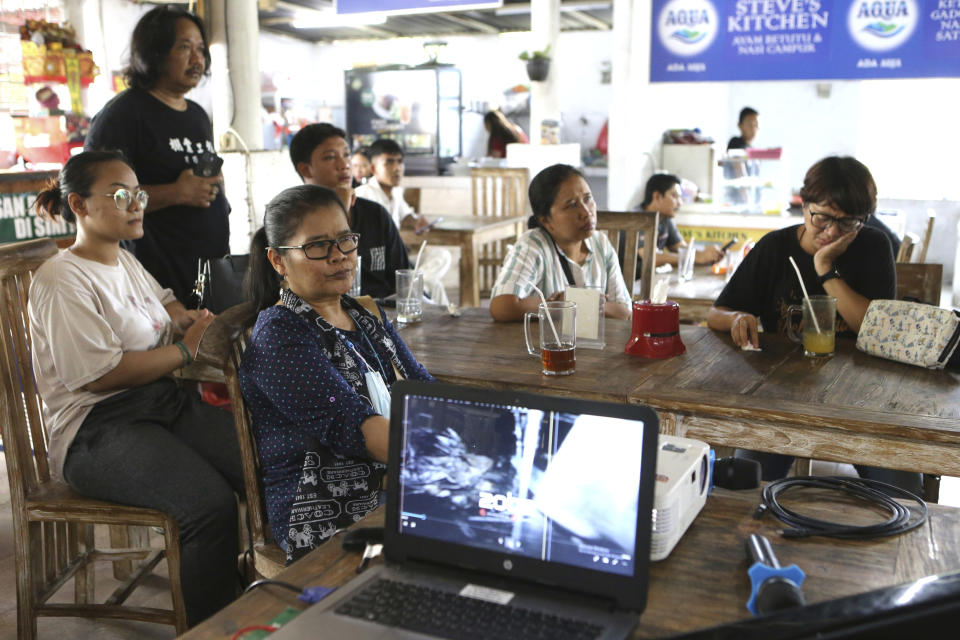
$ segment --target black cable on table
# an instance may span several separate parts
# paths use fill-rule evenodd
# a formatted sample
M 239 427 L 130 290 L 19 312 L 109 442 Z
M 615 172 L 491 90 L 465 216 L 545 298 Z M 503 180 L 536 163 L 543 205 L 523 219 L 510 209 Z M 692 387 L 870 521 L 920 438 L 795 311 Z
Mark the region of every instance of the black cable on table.
M 817 535 L 845 539 L 869 539 L 901 534 L 920 526 L 927 520 L 927 505 L 921 498 L 902 488 L 875 480 L 840 476 L 805 476 L 778 480 L 770 483 L 763 490 L 761 503 L 754 515 L 758 519 L 768 510 L 776 517 L 790 527 L 780 532 L 784 537 L 793 538 L 813 536 Z M 780 504 L 778 496 L 784 492 L 803 488 L 823 489 L 841 492 L 860 501 L 889 512 L 890 516 L 885 522 L 869 525 L 852 525 L 821 520 L 800 514 Z M 899 503 L 894 497 L 899 497 L 917 502 L 917 510 Z

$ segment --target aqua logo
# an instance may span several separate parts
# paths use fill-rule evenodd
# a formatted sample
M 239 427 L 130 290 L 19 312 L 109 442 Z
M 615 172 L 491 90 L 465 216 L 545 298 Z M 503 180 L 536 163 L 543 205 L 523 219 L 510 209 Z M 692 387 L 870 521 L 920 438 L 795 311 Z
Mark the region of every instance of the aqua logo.
M 851 4 L 848 14 L 848 29 L 853 40 L 863 48 L 879 52 L 895 49 L 905 42 L 913 33 L 919 20 L 919 13 L 915 0 L 857 0 Z
M 718 16 L 713 3 L 708 0 L 671 0 L 661 9 L 657 22 L 658 35 L 662 44 L 672 54 L 682 56 L 692 56 L 700 53 L 709 47 L 715 38 L 718 30 Z

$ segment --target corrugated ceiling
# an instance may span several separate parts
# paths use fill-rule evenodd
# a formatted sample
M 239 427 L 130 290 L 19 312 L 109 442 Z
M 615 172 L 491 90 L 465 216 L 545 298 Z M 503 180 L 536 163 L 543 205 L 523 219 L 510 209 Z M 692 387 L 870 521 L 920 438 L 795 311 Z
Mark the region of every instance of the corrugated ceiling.
M 501 10 L 478 10 L 410 15 L 389 16 L 385 23 L 372 26 L 344 27 L 317 29 L 293 28 L 292 23 L 297 13 L 309 15 L 311 11 L 326 10 L 332 8 L 332 0 L 260 0 L 259 16 L 261 28 L 316 42 L 351 39 L 389 38 L 411 36 L 438 36 L 494 33 L 530 30 L 530 3 L 522 0 L 505 0 Z M 560 28 L 564 31 L 577 30 L 609 30 L 612 23 L 612 0 L 562 0 Z

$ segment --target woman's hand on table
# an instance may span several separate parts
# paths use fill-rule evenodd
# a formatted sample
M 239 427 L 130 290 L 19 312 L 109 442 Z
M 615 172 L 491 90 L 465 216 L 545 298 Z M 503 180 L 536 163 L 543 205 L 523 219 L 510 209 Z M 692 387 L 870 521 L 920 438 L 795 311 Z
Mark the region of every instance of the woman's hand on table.
M 756 348 L 759 348 L 759 340 L 758 321 L 757 317 L 752 314 L 744 312 L 736 312 L 732 317 L 730 330 L 731 336 L 735 344 L 739 347 L 743 347 L 748 344 Z

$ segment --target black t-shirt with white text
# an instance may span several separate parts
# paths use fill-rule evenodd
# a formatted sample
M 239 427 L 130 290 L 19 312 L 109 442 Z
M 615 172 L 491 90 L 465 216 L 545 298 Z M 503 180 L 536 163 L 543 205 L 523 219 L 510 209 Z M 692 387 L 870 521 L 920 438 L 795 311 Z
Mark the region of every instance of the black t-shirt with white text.
M 802 304 L 803 294 L 788 256 L 793 256 L 801 272 L 808 295 L 822 295 L 826 293 L 813 266 L 813 257 L 802 248 L 797 237 L 799 224 L 767 233 L 746 256 L 715 302 L 715 306 L 748 312 L 759 317 L 765 331 L 786 334 L 790 325 L 789 306 Z M 863 227 L 845 252 L 838 257 L 835 264 L 845 283 L 868 300 L 896 298 L 896 275 L 893 254 L 888 240 L 883 233 L 870 227 Z M 849 336 L 855 335 L 837 313 L 837 333 Z
M 376 298 L 384 298 L 396 292 L 395 273 L 396 269 L 408 269 L 412 266 L 396 225 L 390 215 L 382 205 L 373 201 L 357 197 L 351 210 L 352 218 L 351 230 L 360 234 L 358 253 L 361 258 L 361 293 Z
M 85 145 L 86 150 L 121 150 L 132 164 L 140 185 L 163 185 L 175 182 L 183 170 L 195 166 L 203 152 L 215 153 L 212 126 L 206 112 L 197 104 L 188 100 L 185 112 L 173 109 L 144 90 L 131 88 L 110 100 L 92 121 Z M 199 258 L 216 258 L 229 254 L 229 206 L 221 189 L 209 208 L 176 205 L 148 212 L 144 217 L 144 237 L 133 241 L 132 252 L 163 287 L 170 287 L 178 299 L 189 307 L 197 304 L 191 295 L 197 275 Z

